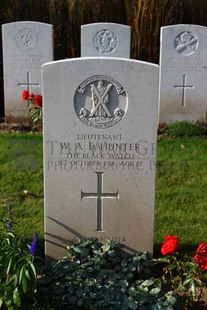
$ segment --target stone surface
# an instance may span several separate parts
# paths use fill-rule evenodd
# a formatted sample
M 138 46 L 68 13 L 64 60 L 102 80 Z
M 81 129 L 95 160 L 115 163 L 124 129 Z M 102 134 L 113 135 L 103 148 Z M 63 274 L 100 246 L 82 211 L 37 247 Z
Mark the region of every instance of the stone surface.
M 2 25 L 3 53 L 4 83 L 4 93 L 5 115 L 7 122 L 23 122 L 28 120 L 28 109 L 27 102 L 22 100 L 22 91 L 26 89 L 35 94 L 41 94 L 41 65 L 45 63 L 53 60 L 53 25 L 43 23 L 26 21 L 27 22 L 15 22 Z
M 94 57 L 117 57 L 130 58 L 130 41 L 131 27 L 126 25 L 111 23 L 91 23 L 93 24 L 81 25 L 81 57 L 87 57 L 89 56 Z
M 82 238 L 93 236 L 102 240 L 109 238 L 124 244 L 130 250 L 145 250 L 152 253 L 153 247 L 155 172 L 157 125 L 158 77 L 158 66 L 153 64 L 131 60 L 115 58 L 81 58 L 72 60 L 64 60 L 46 64 L 42 66 L 43 76 L 44 118 L 43 126 L 44 130 L 44 170 L 46 254 L 48 258 L 59 258 L 66 253 L 65 246 Z
M 176 25 L 170 26 L 162 27 L 161 32 L 160 67 L 160 98 L 159 102 L 160 107 L 159 118 L 160 123 L 185 120 L 190 121 L 202 121 L 206 119 L 207 105 L 207 89 L 206 85 L 207 73 L 207 59 L 206 55 L 207 47 L 207 27 L 192 25 Z

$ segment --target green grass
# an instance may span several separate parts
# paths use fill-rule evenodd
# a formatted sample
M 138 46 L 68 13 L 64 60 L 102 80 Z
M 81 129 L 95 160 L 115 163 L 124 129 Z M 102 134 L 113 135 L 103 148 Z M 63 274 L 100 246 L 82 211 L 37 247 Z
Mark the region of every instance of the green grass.
M 155 230 L 154 234 L 155 254 L 158 253 L 160 247 L 166 234 L 175 234 L 180 236 L 181 240 L 182 249 L 190 252 L 195 250 L 201 241 L 207 241 L 207 158 L 206 154 L 207 146 L 207 138 L 203 137 L 192 137 L 188 138 L 158 138 L 157 164 L 155 218 Z M 32 238 L 33 232 L 37 231 L 42 241 L 44 236 L 43 211 L 43 189 L 42 134 L 0 134 L 0 217 L 6 210 L 6 206 L 8 202 L 13 202 L 14 206 L 13 211 L 13 215 L 18 225 L 16 230 L 20 234 Z
M 43 237 L 43 174 L 42 151 L 42 135 L 38 134 L 0 134 L 0 216 L 2 217 L 3 213 L 7 210 L 6 207 L 9 202 L 13 202 L 13 209 L 12 214 L 17 224 L 17 232 L 21 235 L 28 236 L 30 239 L 36 230 L 42 239 Z
M 207 235 L 206 231 L 207 223 L 207 158 L 206 154 L 207 146 L 207 139 L 204 137 L 194 137 L 190 138 L 160 138 L 158 141 L 157 166 L 156 193 L 155 224 L 155 246 L 161 243 L 165 234 L 175 234 L 180 236 L 182 245 L 185 250 L 194 251 L 200 241 L 207 241 Z

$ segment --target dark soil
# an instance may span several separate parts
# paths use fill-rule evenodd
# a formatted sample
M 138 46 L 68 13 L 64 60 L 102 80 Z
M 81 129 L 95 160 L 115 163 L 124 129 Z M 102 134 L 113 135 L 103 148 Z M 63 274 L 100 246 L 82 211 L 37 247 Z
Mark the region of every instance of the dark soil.
M 5 133 L 14 133 L 35 132 L 42 132 L 42 125 L 40 124 L 36 124 L 35 126 L 31 124 L 27 123 L 7 123 L 4 118 L 0 118 L 0 132 Z

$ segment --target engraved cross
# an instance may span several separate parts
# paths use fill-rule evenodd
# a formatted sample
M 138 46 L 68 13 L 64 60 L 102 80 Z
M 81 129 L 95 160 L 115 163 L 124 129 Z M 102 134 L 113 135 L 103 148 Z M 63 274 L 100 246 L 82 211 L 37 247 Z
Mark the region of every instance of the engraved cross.
M 97 104 L 91 112 L 90 117 L 94 116 L 95 112 L 98 110 L 99 106 L 103 106 L 102 107 L 106 113 L 109 118 L 111 116 L 111 114 L 106 106 L 103 101 L 104 101 L 104 99 L 112 86 L 112 84 L 109 84 L 106 88 L 102 94 L 99 94 L 99 93 L 93 84 L 92 83 L 91 88 L 94 92 L 98 100 L 98 103 Z
M 30 83 L 30 73 L 28 70 L 27 75 L 27 81 L 25 82 L 18 83 L 17 85 L 21 87 L 25 87 L 25 86 L 27 87 L 27 91 L 30 92 L 30 86 L 40 87 L 40 83 Z M 29 100 L 28 103 L 29 105 Z
M 185 104 L 186 98 L 186 91 L 187 87 L 189 89 L 194 89 L 194 86 L 192 85 L 188 85 L 186 84 L 187 80 L 187 76 L 185 75 L 183 75 L 183 84 L 181 85 L 174 85 L 174 88 L 182 88 L 182 106 L 184 107 L 187 105 Z
M 116 198 L 118 201 L 119 197 L 119 191 L 118 191 L 115 193 L 103 193 L 103 176 L 104 172 L 95 172 L 97 175 L 97 193 L 85 193 L 81 191 L 81 200 L 85 198 L 96 198 L 97 200 L 97 231 L 104 231 L 103 226 L 103 198 Z

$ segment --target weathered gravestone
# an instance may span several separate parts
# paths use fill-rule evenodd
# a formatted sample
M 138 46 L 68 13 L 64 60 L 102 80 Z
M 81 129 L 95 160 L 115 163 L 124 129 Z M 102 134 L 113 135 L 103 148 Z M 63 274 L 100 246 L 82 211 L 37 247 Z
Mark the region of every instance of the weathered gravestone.
M 129 249 L 153 252 L 154 199 L 155 183 L 155 168 L 157 125 L 158 69 L 157 65 L 137 61 L 114 58 L 81 58 L 73 60 L 66 60 L 54 62 L 43 65 L 44 126 L 44 167 L 46 256 L 52 258 L 60 258 L 65 252 L 65 246 L 84 237 L 96 237 L 103 241 L 108 238 L 124 244 Z
M 102 57 L 100 56 L 109 57 L 117 57 L 130 58 L 130 40 L 131 28 L 130 26 L 112 23 L 91 23 L 93 24 L 81 25 L 81 57 L 89 57 L 87 56 L 95 57 Z
M 7 122 L 16 121 L 28 121 L 28 106 L 22 99 L 22 91 L 27 90 L 36 94 L 41 94 L 41 65 L 45 63 L 53 60 L 53 25 L 43 23 L 26 21 L 27 22 L 15 22 L 2 25 L 3 51 L 4 84 L 5 117 Z
M 187 120 L 185 121 L 201 121 L 206 119 L 207 105 L 207 89 L 206 85 L 207 75 L 207 59 L 206 55 L 207 49 L 207 27 L 192 25 L 176 25 L 170 26 L 162 27 L 161 32 L 160 69 L 160 73 L 159 116 L 159 123 Z

